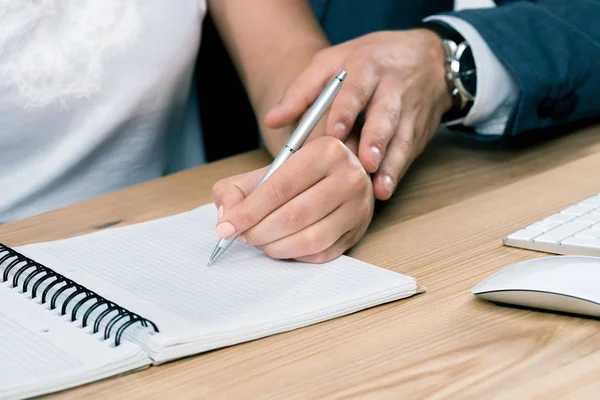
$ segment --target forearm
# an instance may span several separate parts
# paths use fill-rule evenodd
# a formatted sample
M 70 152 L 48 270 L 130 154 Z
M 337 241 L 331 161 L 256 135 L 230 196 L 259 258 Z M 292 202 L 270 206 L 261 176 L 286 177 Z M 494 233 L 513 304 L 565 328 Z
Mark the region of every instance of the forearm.
M 312 59 L 313 55 L 320 49 L 328 46 L 328 42 L 312 12 L 307 0 L 208 0 L 209 10 L 247 91 L 255 113 L 266 145 L 272 153 L 276 152 L 289 134 L 289 130 L 277 130 L 267 129 L 263 123 L 263 118 L 268 110 L 278 102 L 288 84 L 300 74 Z

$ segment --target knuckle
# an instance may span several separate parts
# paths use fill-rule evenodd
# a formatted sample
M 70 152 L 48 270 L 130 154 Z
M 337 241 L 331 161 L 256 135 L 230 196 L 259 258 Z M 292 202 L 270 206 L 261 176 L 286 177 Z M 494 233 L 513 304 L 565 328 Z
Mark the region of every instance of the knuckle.
M 257 221 L 254 215 L 248 207 L 243 207 L 237 211 L 237 213 L 233 217 L 231 222 L 239 229 L 245 230 L 255 225 Z
M 322 264 L 333 260 L 338 257 L 342 254 L 342 249 L 337 250 L 337 249 L 330 248 L 312 256 L 312 260 L 311 262 L 319 264 Z
M 275 182 L 271 181 L 271 183 L 266 183 L 267 193 L 268 199 L 270 199 L 273 205 L 274 209 L 279 207 L 286 203 L 288 198 L 291 191 L 291 183 L 282 180 L 278 180 Z
M 359 165 L 355 165 L 358 163 L 352 163 L 353 165 L 349 170 L 347 176 L 347 181 L 353 189 L 354 188 L 363 189 L 366 185 L 369 180 L 366 171 Z
M 358 243 L 364 234 L 366 230 L 366 227 L 365 227 L 361 229 L 356 229 L 353 231 L 348 233 L 344 239 L 343 241 L 344 242 L 339 244 L 343 246 L 343 248 L 339 250 L 341 251 L 339 255 L 340 255 L 345 251 L 348 249 L 352 248 L 356 243 Z
M 220 180 L 215 183 L 212 188 L 212 194 L 213 198 L 214 198 L 221 195 L 221 194 L 225 192 L 228 186 L 227 182 L 224 180 Z
M 360 101 L 365 102 L 370 98 L 370 94 L 367 87 L 361 82 L 350 82 L 350 87 L 356 98 L 360 99 Z
M 317 254 L 314 254 L 309 256 L 305 258 L 305 261 L 310 263 L 317 264 L 322 264 L 330 260 L 328 254 L 324 251 Z
M 314 262 L 318 264 L 322 264 L 326 262 L 330 261 L 331 258 L 327 252 L 322 252 L 314 256 Z
M 338 113 L 338 119 L 342 122 L 348 127 L 352 126 L 356 117 L 355 113 L 354 113 L 351 108 L 352 104 L 351 106 L 343 106 L 340 110 L 336 110 Z
M 341 157 L 337 162 L 341 169 L 343 169 L 346 178 L 356 183 L 362 179 L 368 179 L 368 174 L 358 157 L 359 156 L 354 155 L 350 150 L 346 148 L 343 154 L 343 158 Z
M 285 228 L 290 231 L 295 232 L 301 228 L 305 226 L 308 219 L 308 214 L 306 209 L 302 207 L 295 207 L 288 211 L 284 214 L 282 223 Z
M 269 245 L 265 245 L 262 249 L 265 254 L 266 254 L 270 257 L 276 259 L 283 259 L 285 258 L 281 253 L 276 247 L 276 246 Z
M 388 101 L 389 102 L 381 102 L 378 106 L 378 113 L 380 116 L 380 118 L 383 118 L 385 122 L 392 126 L 398 123 L 400 117 L 398 105 Z
M 314 230 L 308 230 L 303 233 L 303 245 L 302 247 L 307 254 L 314 254 L 320 252 L 322 248 L 323 239 L 322 234 Z
M 307 92 L 305 84 L 299 80 L 295 80 L 295 81 L 291 83 L 284 93 L 284 98 L 288 98 L 295 99 L 299 100 L 305 106 L 311 103 L 312 100 L 309 92 Z
M 423 85 L 413 75 L 405 80 L 404 87 L 405 87 L 404 91 L 403 96 L 406 100 L 407 106 L 412 110 L 420 108 L 425 101 L 423 91 Z
M 401 152 L 405 154 L 410 154 L 412 151 L 413 147 L 413 143 L 412 132 L 410 136 L 400 136 L 399 138 L 398 147 L 400 151 Z
M 327 160 L 338 160 L 346 155 L 347 150 L 343 142 L 338 139 L 330 136 L 326 136 L 321 138 L 323 143 L 322 147 L 323 157 Z
M 366 199 L 363 199 L 358 205 L 356 210 L 358 215 L 363 217 L 364 218 L 369 218 L 373 211 L 373 207 L 370 201 Z

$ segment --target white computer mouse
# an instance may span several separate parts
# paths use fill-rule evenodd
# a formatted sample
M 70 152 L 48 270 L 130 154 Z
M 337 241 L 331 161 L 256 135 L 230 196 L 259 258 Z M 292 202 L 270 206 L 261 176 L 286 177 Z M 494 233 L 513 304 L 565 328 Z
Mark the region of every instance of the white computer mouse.
M 488 277 L 473 288 L 472 293 L 481 298 L 496 302 L 540 309 L 586 315 L 596 317 L 600 316 L 600 257 L 576 256 L 551 256 L 522 262 L 510 266 Z

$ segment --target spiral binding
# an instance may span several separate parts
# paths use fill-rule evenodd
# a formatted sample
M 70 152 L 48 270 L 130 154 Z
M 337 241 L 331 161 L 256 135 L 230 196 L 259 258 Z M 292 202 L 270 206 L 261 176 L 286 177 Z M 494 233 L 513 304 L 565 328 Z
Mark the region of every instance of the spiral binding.
M 116 330 L 115 339 L 115 346 L 119 346 L 121 342 L 121 337 L 128 328 L 138 323 L 145 327 L 151 326 L 155 332 L 159 332 L 158 326 L 153 322 L 138 315 L 108 300 L 70 279 L 0 243 L 0 271 L 2 275 L 2 284 L 8 281 L 11 270 L 16 269 L 10 285 L 14 288 L 18 286 L 21 275 L 25 277 L 20 288 L 24 294 L 31 290 L 32 298 L 36 298 L 41 284 L 46 281 L 50 282 L 41 293 L 41 303 L 45 304 L 49 301 L 51 310 L 57 309 L 57 301 L 61 294 L 70 289 L 75 289 L 65 300 L 61 305 L 61 315 L 67 315 L 67 307 L 78 295 L 86 294 L 73 306 L 70 319 L 74 323 L 78 312 L 86 303 L 91 302 L 86 306 L 82 321 L 82 327 L 87 327 L 89 319 L 93 311 L 104 305 L 108 307 L 93 321 L 93 334 L 98 333 L 103 320 L 116 311 L 117 313 L 110 318 L 104 328 L 104 339 L 107 340 L 118 322 L 123 324 Z M 64 283 L 49 299 L 48 295 L 52 288 Z M 2 266 L 8 264 L 2 272 Z

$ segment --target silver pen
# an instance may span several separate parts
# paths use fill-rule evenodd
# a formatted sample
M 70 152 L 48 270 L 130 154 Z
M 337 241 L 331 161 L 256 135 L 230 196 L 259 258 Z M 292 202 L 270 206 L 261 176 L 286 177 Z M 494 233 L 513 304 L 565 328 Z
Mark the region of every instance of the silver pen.
M 264 175 L 254 189 L 254 191 L 295 152 L 299 150 L 323 116 L 333 101 L 340 89 L 347 75 L 346 71 L 340 71 L 328 84 L 307 112 L 305 116 L 298 125 L 286 144 L 276 157 Z M 236 239 L 238 235 L 227 239 L 220 239 L 211 255 L 207 265 L 209 266 L 215 262 Z

